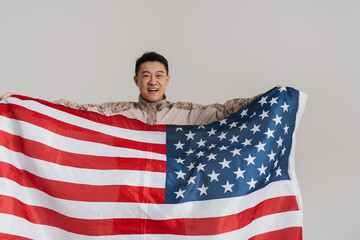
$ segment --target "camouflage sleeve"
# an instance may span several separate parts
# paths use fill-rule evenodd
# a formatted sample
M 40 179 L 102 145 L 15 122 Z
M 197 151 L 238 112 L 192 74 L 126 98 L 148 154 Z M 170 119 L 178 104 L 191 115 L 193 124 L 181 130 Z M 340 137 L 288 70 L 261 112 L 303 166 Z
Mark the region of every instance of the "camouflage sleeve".
M 112 112 L 113 103 L 110 102 L 101 104 L 80 104 L 70 101 L 62 99 L 54 101 L 54 103 L 58 104 L 72 108 L 82 110 L 95 112 L 104 115 L 109 116 L 114 115 L 113 110 Z
M 217 120 L 221 120 L 236 112 L 240 110 L 246 106 L 251 102 L 263 94 L 260 94 L 253 97 L 247 98 L 237 98 L 226 101 L 224 104 L 217 105 L 217 107 L 216 116 Z
M 183 102 L 176 103 L 175 108 L 188 110 L 188 114 L 186 118 L 187 119 L 186 124 L 195 125 L 205 125 L 215 121 L 219 121 L 240 110 L 246 106 L 251 102 L 258 97 L 263 94 L 260 94 L 250 98 L 238 98 L 229 100 L 222 104 L 217 103 L 208 105 L 197 104 L 191 103 L 181 103 Z M 178 115 L 179 117 L 182 115 Z

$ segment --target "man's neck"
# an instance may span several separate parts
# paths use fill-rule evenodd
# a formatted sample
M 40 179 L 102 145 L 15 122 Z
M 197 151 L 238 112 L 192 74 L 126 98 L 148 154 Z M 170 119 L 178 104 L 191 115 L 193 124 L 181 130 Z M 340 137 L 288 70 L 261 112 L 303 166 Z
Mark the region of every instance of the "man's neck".
M 139 97 L 139 101 L 140 101 L 148 103 L 153 104 L 161 102 L 165 100 L 166 102 L 166 95 L 164 94 L 162 98 L 163 99 L 159 99 L 161 100 L 155 102 L 151 102 L 146 99 L 140 94 Z

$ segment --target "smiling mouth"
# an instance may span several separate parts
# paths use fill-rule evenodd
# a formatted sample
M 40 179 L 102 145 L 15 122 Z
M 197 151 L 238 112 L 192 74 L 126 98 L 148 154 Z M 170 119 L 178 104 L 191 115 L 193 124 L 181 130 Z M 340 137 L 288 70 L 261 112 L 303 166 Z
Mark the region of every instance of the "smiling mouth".
M 148 89 L 148 91 L 152 92 L 156 92 L 160 89 Z

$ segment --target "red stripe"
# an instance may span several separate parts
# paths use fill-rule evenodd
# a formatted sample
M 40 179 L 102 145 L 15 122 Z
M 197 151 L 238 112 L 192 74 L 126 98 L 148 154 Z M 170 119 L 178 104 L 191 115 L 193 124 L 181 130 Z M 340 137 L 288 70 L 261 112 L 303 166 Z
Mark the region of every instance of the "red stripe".
M 19 236 L 13 235 L 2 233 L 0 233 L 0 239 L 3 240 L 32 240 L 29 238 L 27 238 Z
M 251 223 L 254 220 L 263 216 L 283 212 L 298 210 L 296 198 L 292 196 L 275 198 L 266 200 L 260 203 L 256 206 L 236 214 L 220 217 L 192 219 L 176 219 L 162 220 L 140 219 L 91 219 L 93 220 L 73 218 L 66 216 L 49 209 L 42 207 L 27 205 L 12 197 L 0 195 L 0 212 L 13 215 L 24 218 L 33 223 L 48 225 L 60 228 L 73 233 L 95 236 L 106 235 L 135 234 L 163 234 L 186 235 L 212 235 L 224 233 L 240 229 Z M 295 239 L 290 237 L 286 239 Z
M 82 110 L 75 109 L 46 101 L 29 97 L 18 95 L 13 95 L 11 96 L 23 100 L 30 100 L 38 102 L 49 107 L 57 109 L 89 120 L 100 123 L 118 127 L 129 129 L 147 131 L 159 131 L 163 132 L 166 131 L 166 125 L 148 125 L 140 121 L 135 119 L 131 119 L 121 115 L 107 116 L 94 112 Z
M 47 179 L 35 175 L 25 170 L 18 169 L 10 164 L 4 162 L 0 162 L 0 177 L 9 179 L 23 186 L 37 189 L 51 196 L 58 198 L 78 201 L 101 202 L 127 202 L 150 203 L 163 203 L 164 201 L 165 190 L 161 188 L 154 188 L 137 186 L 117 185 L 99 185 L 77 184 Z
M 292 228 L 288 228 L 270 232 L 258 235 L 251 238 L 248 240 L 302 240 L 302 227 L 290 227 Z
M 1 115 L 9 118 L 21 120 L 46 129 L 57 134 L 68 137 L 73 138 L 80 140 L 99 143 L 117 147 L 121 147 L 157 153 L 162 154 L 166 154 L 166 148 L 165 144 L 159 144 L 140 142 L 116 137 L 92 130 L 84 128 L 63 122 L 40 113 L 29 110 L 21 106 L 12 104 L 0 104 L 0 109 Z
M 20 137 L 0 130 L 0 145 L 2 145 L 10 150 L 22 153 L 27 156 L 65 166 L 69 166 L 78 168 L 97 169 L 102 169 L 106 170 L 110 169 L 129 170 L 149 171 L 156 172 L 166 172 L 166 161 L 149 159 L 137 158 L 108 157 L 104 156 L 97 156 L 73 153 L 62 151 L 48 146 L 42 143 Z
M 254 207 L 245 210 L 239 213 L 222 217 L 212 218 L 190 219 L 177 219 L 176 223 L 172 223 L 176 226 L 174 234 L 185 235 L 214 235 L 218 234 L 232 231 L 240 229 L 246 226 L 256 219 L 264 216 L 284 212 L 291 211 L 295 211 L 299 210 L 297 202 L 296 197 L 292 196 L 284 196 L 286 197 L 281 197 L 269 199 L 265 200 Z

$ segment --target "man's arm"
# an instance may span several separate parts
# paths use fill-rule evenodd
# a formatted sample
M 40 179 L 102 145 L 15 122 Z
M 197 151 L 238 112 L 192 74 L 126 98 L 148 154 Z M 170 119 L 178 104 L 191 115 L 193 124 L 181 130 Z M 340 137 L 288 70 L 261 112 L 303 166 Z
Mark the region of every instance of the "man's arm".
M 76 109 L 77 109 L 96 112 L 105 115 L 111 115 L 111 103 L 97 104 L 78 104 L 74 102 L 69 101 L 62 99 L 61 99 L 59 100 L 54 101 L 54 103 L 70 107 Z M 7 92 L 7 93 L 1 96 L 0 99 L 1 100 L 2 100 L 11 96 L 15 94 L 11 92 Z
M 189 103 L 191 107 L 188 107 L 188 111 L 189 111 L 187 115 L 186 120 L 183 124 L 188 125 L 205 125 L 209 124 L 213 122 L 222 120 L 226 118 L 230 115 L 238 111 L 246 106 L 255 99 L 262 94 L 260 94 L 253 97 L 247 98 L 237 98 L 229 100 L 222 104 L 218 103 L 207 105 Z
M 228 100 L 223 104 L 221 106 L 216 112 L 216 115 L 217 121 L 224 119 L 230 115 L 240 110 L 246 106 L 251 102 L 258 97 L 262 95 L 263 94 L 258 94 L 258 95 L 248 98 L 237 98 L 229 100 Z
M 263 94 L 264 93 L 262 93 L 253 97 L 247 98 L 237 98 L 226 101 L 225 103 L 217 107 L 218 109 L 216 112 L 216 121 L 218 121 L 224 119 L 230 115 L 238 111 L 246 106 L 251 102 Z M 282 85 L 278 85 L 273 88 L 282 87 Z
M 216 108 L 215 115 L 216 116 L 211 117 L 211 110 L 209 114 L 209 119 L 212 119 L 212 121 L 219 121 L 226 118 L 230 115 L 240 110 L 246 106 L 254 100 L 263 94 L 264 93 L 262 93 L 255 96 L 248 98 L 237 98 L 226 101 L 224 104 L 213 104 L 208 106 Z M 282 85 L 278 85 L 273 88 L 279 87 L 282 87 Z M 206 121 L 206 117 L 201 117 L 202 119 Z M 207 110 L 203 112 L 206 114 Z M 198 123 L 201 124 L 203 123 Z
M 95 112 L 104 115 L 109 116 L 113 115 L 112 110 L 112 103 L 110 102 L 99 104 L 80 104 L 70 101 L 62 99 L 61 99 L 54 101 L 54 103 L 76 109 L 82 110 Z
M 95 112 L 103 115 L 110 116 L 116 114 L 118 114 L 124 110 L 128 109 L 127 103 L 125 102 L 117 102 L 115 103 L 109 102 L 101 104 L 80 104 L 70 101 L 62 99 L 54 101 L 54 103 L 76 109 Z M 6 93 L 0 97 L 0 101 L 6 98 L 10 97 L 15 94 L 11 92 Z

